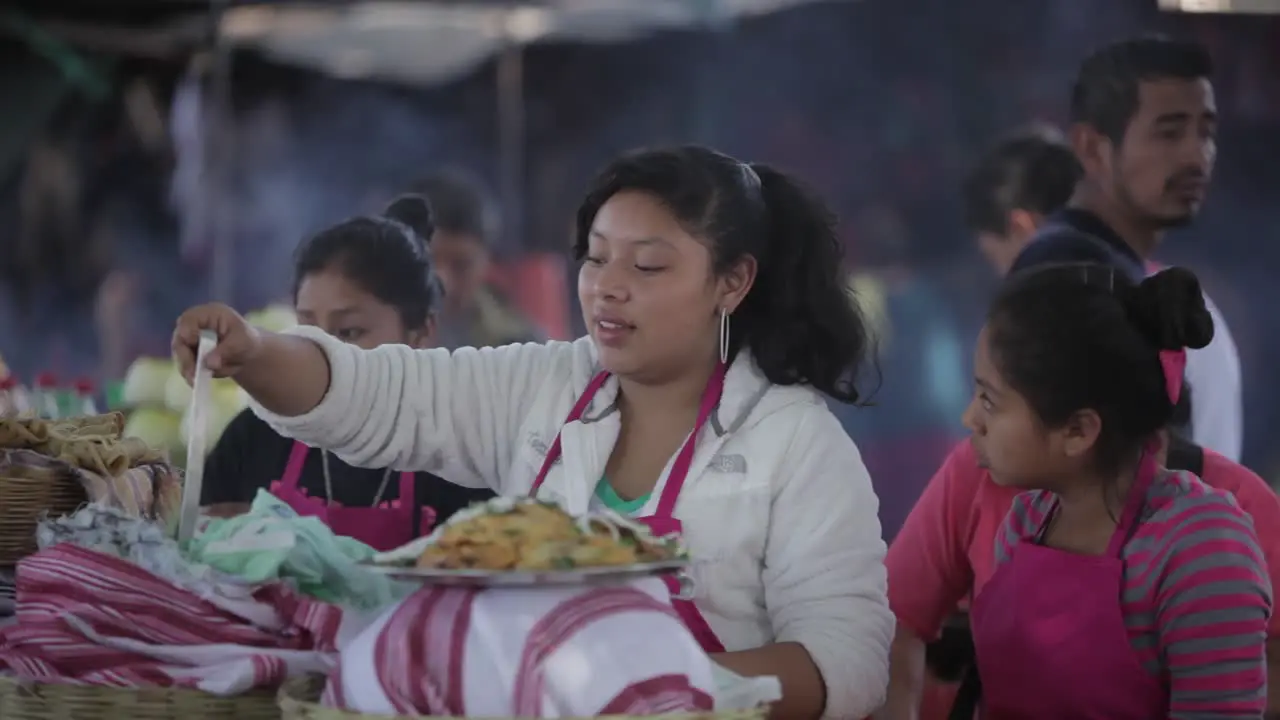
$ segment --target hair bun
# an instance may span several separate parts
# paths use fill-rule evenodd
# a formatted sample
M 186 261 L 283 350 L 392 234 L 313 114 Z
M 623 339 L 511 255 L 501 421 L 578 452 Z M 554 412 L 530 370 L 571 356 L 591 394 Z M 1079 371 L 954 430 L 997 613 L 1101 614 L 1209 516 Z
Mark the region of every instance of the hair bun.
M 1171 267 L 1147 278 L 1131 291 L 1125 301 L 1126 311 L 1136 327 L 1162 350 L 1197 349 L 1207 346 L 1213 338 L 1214 330 L 1213 320 L 1206 307 L 1199 281 L 1191 271 L 1177 267 Z
M 416 234 L 423 244 L 429 243 L 434 232 L 434 225 L 431 209 L 426 199 L 419 195 L 407 194 L 398 197 L 389 204 L 383 214 L 384 217 L 397 221 L 407 226 Z

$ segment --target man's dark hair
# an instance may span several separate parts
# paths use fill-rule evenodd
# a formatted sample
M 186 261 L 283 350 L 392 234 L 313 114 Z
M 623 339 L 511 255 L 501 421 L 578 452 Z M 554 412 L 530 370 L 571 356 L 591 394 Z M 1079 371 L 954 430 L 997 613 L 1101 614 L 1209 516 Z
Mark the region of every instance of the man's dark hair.
M 1209 78 L 1213 71 L 1212 60 L 1207 49 L 1197 43 L 1158 36 L 1149 36 L 1115 43 L 1096 50 L 1083 61 L 1071 94 L 1071 121 L 1091 126 L 1117 144 L 1121 142 L 1128 126 L 1138 109 L 1140 83 L 1169 79 L 1194 80 Z
M 498 209 L 483 185 L 477 178 L 458 170 L 449 169 L 435 173 L 416 181 L 406 190 L 410 193 L 425 197 L 430 206 L 436 230 L 473 237 L 486 244 L 490 243 L 498 236 L 500 221 Z
M 987 153 L 965 179 L 963 187 L 966 221 L 971 231 L 1004 234 L 1007 230 L 1008 213 L 1016 209 L 1047 215 L 1060 209 L 1067 203 L 1082 173 L 1080 166 L 1070 148 L 1057 136 L 1041 130 L 1018 133 L 1003 141 Z

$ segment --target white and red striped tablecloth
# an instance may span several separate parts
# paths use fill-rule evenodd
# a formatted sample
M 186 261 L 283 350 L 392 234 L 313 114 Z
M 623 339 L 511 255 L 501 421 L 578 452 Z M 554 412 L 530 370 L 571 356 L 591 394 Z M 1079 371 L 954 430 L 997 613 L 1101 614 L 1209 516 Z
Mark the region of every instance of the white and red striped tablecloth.
M 522 588 L 480 589 L 432 587 L 424 588 L 385 613 L 346 646 L 325 693 L 325 703 L 366 713 L 491 717 L 587 717 L 605 714 L 642 715 L 710 710 L 714 707 L 716 686 L 712 663 L 672 609 L 663 581 L 650 578 L 615 587 Z
M 193 687 L 217 694 L 234 694 L 253 688 L 274 687 L 290 676 L 311 672 L 326 672 L 335 666 L 338 643 L 358 632 L 361 619 L 346 615 L 338 607 L 300 596 L 281 583 L 254 589 L 236 587 L 224 596 L 199 597 L 125 560 L 64 542 L 29 557 L 18 565 L 16 622 L 0 629 L 0 670 L 38 681 L 59 681 L 124 687 L 146 685 Z

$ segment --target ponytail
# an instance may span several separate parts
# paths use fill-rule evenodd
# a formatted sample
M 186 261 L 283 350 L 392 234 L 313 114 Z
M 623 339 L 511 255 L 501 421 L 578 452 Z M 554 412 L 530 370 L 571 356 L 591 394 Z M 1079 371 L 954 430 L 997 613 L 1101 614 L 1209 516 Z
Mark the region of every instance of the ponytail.
M 1213 340 L 1214 328 L 1212 317 L 1207 309 L 1199 281 L 1193 273 L 1181 267 L 1170 267 L 1142 280 L 1139 284 L 1123 293 L 1122 301 L 1129 319 L 1142 335 L 1159 350 L 1201 349 Z
M 836 232 L 836 217 L 817 195 L 790 176 L 762 163 L 749 166 L 759 181 L 765 217 L 767 251 L 761 259 L 755 285 L 733 317 L 735 333 L 749 346 L 759 367 L 771 382 L 782 385 L 807 384 L 841 402 L 854 403 L 861 397 L 854 385 L 870 344 L 864 320 L 845 283 L 842 244 Z
M 381 216 L 353 218 L 333 226 L 304 241 L 295 252 L 294 299 L 307 276 L 329 270 L 338 270 L 350 281 L 382 302 L 396 308 L 406 329 L 422 328 L 436 310 L 444 293 L 434 272 L 433 261 L 428 244 L 434 230 L 431 208 L 424 199 L 415 195 L 404 195 L 393 201 Z
M 1135 285 L 1126 274 L 1103 264 L 1075 263 L 1037 268 L 1010 276 L 991 308 L 987 327 L 990 358 L 1004 381 L 1024 398 L 1044 427 L 1061 428 L 1080 410 L 1093 410 L 1102 421 L 1094 450 L 1096 466 L 1105 473 L 1114 473 L 1136 458 L 1153 434 L 1167 427 L 1174 416 L 1178 374 L 1178 350 L 1205 347 L 1213 338 L 1213 325 L 1195 275 L 1184 269 L 1171 267 Z

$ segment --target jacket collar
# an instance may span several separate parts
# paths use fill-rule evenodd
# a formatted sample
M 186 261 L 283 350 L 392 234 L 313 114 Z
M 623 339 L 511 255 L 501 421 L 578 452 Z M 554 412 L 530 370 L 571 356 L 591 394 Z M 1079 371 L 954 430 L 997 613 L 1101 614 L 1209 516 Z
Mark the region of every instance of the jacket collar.
M 708 422 L 718 437 L 739 429 L 774 387 L 763 374 L 750 351 L 744 348 L 737 355 L 727 370 L 721 399 Z M 594 398 L 582 416 L 582 423 L 594 423 L 617 411 L 618 382 L 616 377 L 610 377 Z M 589 381 L 602 370 L 594 343 L 588 336 L 575 342 L 586 343 L 590 347 L 591 370 L 582 377 L 575 378 L 575 385 L 580 393 Z M 815 395 L 814 391 L 807 388 L 795 388 L 795 390 Z

